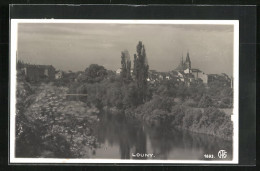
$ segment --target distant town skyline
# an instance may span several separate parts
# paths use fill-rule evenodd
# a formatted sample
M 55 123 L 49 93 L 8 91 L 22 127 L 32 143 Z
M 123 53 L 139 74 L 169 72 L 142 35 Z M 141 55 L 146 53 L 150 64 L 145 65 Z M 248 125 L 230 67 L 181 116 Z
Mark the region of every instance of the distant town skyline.
M 132 63 L 138 41 L 142 41 L 145 46 L 150 69 L 164 72 L 173 70 L 179 65 L 182 55 L 185 61 L 187 52 L 189 52 L 192 68 L 197 68 L 208 74 L 214 74 L 226 73 L 231 77 L 233 73 L 233 25 L 158 25 L 142 24 L 138 25 L 132 24 L 92 24 L 82 23 L 78 24 L 72 23 L 20 23 L 18 26 L 18 58 L 25 62 L 29 62 L 33 64 L 52 65 L 57 69 L 68 71 L 82 71 L 91 64 L 97 64 L 102 65 L 106 68 L 114 71 L 121 67 L 121 51 L 128 49 Z

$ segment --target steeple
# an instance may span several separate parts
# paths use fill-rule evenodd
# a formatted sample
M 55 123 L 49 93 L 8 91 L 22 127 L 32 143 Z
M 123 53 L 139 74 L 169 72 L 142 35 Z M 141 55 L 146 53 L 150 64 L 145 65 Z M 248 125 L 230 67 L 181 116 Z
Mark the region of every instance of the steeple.
M 190 59 L 189 52 L 188 50 L 185 63 L 187 68 L 191 69 L 191 60 Z
M 189 52 L 187 52 L 186 61 L 186 62 L 190 62 Z
M 182 52 L 182 57 L 181 61 L 182 67 L 184 63 L 183 60 L 183 54 Z

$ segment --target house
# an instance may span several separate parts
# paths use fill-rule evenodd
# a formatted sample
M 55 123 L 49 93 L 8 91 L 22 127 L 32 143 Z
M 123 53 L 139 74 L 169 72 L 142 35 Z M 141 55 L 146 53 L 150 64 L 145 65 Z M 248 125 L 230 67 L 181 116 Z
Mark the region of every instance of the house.
M 180 71 L 179 70 L 175 76 L 177 79 L 178 80 L 184 82 L 184 72 Z
M 165 77 L 161 74 L 158 75 L 159 80 L 163 80 L 164 78 Z
M 187 73 L 189 74 L 184 74 L 184 81 L 187 86 L 190 86 L 191 83 L 194 82 L 195 79 L 193 74 L 191 73 Z
M 62 71 L 57 71 L 55 74 L 55 79 L 59 79 L 63 78 L 64 74 L 64 72 Z
M 207 84 L 208 82 L 208 75 L 201 71 L 202 70 L 196 69 L 191 69 L 191 73 L 194 75 L 194 79 L 196 80 L 201 79 L 203 83 Z
M 186 74 L 187 74 L 191 73 L 191 69 L 189 68 L 185 69 L 183 72 Z
M 120 68 L 116 70 L 116 75 L 120 75 L 120 74 L 122 70 L 121 68 Z
M 122 71 L 122 69 L 120 68 L 116 70 L 116 75 L 120 75 L 120 74 Z M 131 69 L 130 72 L 131 76 L 133 76 L 133 69 Z
M 40 65 L 24 64 L 24 66 L 20 69 L 23 71 L 26 78 L 27 79 L 31 81 L 36 81 L 49 79 L 47 80 L 54 80 L 55 78 L 55 68 L 51 65 Z

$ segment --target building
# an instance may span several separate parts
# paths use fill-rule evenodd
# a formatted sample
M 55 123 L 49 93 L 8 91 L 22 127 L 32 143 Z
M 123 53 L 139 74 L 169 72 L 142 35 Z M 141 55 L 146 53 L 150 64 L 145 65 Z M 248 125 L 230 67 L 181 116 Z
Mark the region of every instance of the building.
M 64 72 L 62 71 L 57 71 L 55 74 L 55 79 L 59 79 L 63 78 L 64 74 Z
M 194 79 L 197 80 L 201 79 L 203 83 L 207 84 L 208 82 L 208 75 L 201 71 L 202 70 L 196 69 L 191 69 L 191 73 L 194 75 Z
M 179 65 L 176 69 L 177 73 L 178 71 L 179 80 L 185 82 L 185 84 L 189 86 L 191 82 L 192 82 L 199 79 L 203 75 L 199 74 L 201 71 L 197 69 L 193 69 L 191 66 L 191 61 L 189 53 L 189 51 L 186 56 L 186 58 L 184 62 L 183 57 L 182 55 L 181 61 Z M 205 80 L 204 76 L 203 79 Z
M 24 64 L 21 68 L 25 76 L 25 78 L 29 80 L 29 81 L 33 81 L 46 80 L 54 80 L 55 78 L 55 68 L 51 65 L 38 65 Z
M 120 75 L 120 74 L 122 70 L 121 68 L 120 68 L 116 70 L 116 75 Z
M 208 82 L 208 75 L 203 72 L 202 71 L 198 69 L 192 68 L 191 64 L 191 60 L 190 58 L 189 51 L 186 56 L 186 58 L 184 62 L 183 59 L 183 55 L 180 62 L 180 63 L 176 69 L 174 69 L 178 72 L 178 76 L 179 76 L 181 81 L 183 81 L 187 83 L 187 85 L 190 85 L 191 82 L 200 80 L 205 84 L 209 83 Z
M 120 68 L 116 70 L 116 75 L 120 75 L 122 71 L 122 69 Z M 133 69 L 131 69 L 130 72 L 131 76 L 133 76 Z
M 185 71 L 185 73 L 190 73 L 191 66 L 191 62 L 189 54 L 189 53 L 188 51 L 186 58 L 185 62 L 184 60 L 183 62 L 183 57 L 182 55 L 181 61 L 179 65 L 176 69 L 176 71 Z

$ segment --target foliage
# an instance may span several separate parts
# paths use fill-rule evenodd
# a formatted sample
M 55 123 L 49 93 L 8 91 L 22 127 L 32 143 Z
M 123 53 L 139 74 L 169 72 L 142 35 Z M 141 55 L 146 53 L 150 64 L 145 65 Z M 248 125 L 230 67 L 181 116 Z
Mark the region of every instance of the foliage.
M 211 98 L 209 97 L 211 96 L 209 96 L 205 94 L 204 94 L 200 100 L 198 106 L 198 107 L 203 108 L 212 107 L 213 106 L 213 102 Z
M 131 64 L 129 52 L 126 50 L 124 51 L 122 51 L 121 54 L 121 72 L 120 74 L 122 79 L 126 81 L 129 80 L 131 80 Z
M 190 98 L 194 99 L 196 101 L 200 101 L 200 100 L 205 93 L 206 93 L 206 89 L 204 84 L 203 83 L 203 82 L 198 81 L 196 82 L 191 84 L 188 90 L 188 95 L 189 93 Z
M 92 136 L 89 127 L 94 128 L 92 124 L 96 122 L 96 118 L 90 115 L 91 111 L 84 103 L 80 102 L 67 101 L 64 94 L 65 88 L 56 88 L 49 84 L 49 85 L 42 84 L 37 91 L 33 91 L 33 94 L 27 93 L 25 97 L 23 93 L 17 93 L 18 99 L 22 97 L 25 99 L 17 101 L 16 120 L 16 156 L 23 157 L 62 157 L 60 158 L 69 157 L 80 157 L 84 154 L 81 154 L 82 149 L 86 148 L 83 141 L 85 139 L 88 146 L 93 146 L 93 140 L 89 140 Z M 24 91 L 22 90 L 24 84 L 19 83 L 19 91 Z M 75 115 L 81 115 L 81 117 L 75 117 Z
M 132 82 L 128 84 L 124 84 L 119 80 L 115 80 L 107 79 L 109 80 L 104 80 L 98 83 L 86 83 L 78 85 L 78 84 L 71 86 L 70 91 L 72 91 L 76 92 L 80 94 L 87 94 L 86 100 L 82 100 L 85 101 L 88 105 L 93 104 L 97 106 L 99 105 L 99 109 L 103 108 L 105 106 L 112 107 L 116 107 L 119 109 L 124 109 L 129 108 L 135 106 L 135 108 L 138 104 L 136 100 L 137 91 L 137 87 L 135 83 Z
M 185 84 L 184 86 L 184 83 L 181 83 L 177 88 L 177 94 L 176 92 L 177 96 L 178 98 L 179 96 L 182 100 L 186 100 L 184 99 L 189 97 L 189 93 L 188 88 Z
M 137 92 L 137 88 L 136 84 L 132 82 L 133 83 L 128 84 L 130 85 L 124 86 L 123 91 L 124 92 L 123 103 L 124 108 L 136 107 L 138 106 L 138 102 L 136 100 Z
M 172 119 L 171 121 L 172 125 L 174 125 L 176 127 L 181 126 L 183 123 L 183 119 L 185 112 L 186 108 L 184 106 L 180 105 L 175 105 L 177 106 L 173 106 L 173 107 L 170 114 L 172 116 L 171 119 Z
M 96 64 L 91 64 L 87 69 L 86 67 L 85 72 L 78 76 L 77 80 L 79 81 L 77 82 L 86 83 L 92 83 L 99 82 L 106 78 L 106 77 L 108 74 L 107 70 L 102 66 Z
M 140 106 L 135 109 L 126 110 L 126 116 L 129 118 L 133 117 L 139 119 L 137 120 L 142 120 L 149 124 L 154 125 L 168 125 L 168 127 L 174 127 L 188 130 L 199 133 L 203 133 L 212 135 L 220 137 L 224 139 L 231 140 L 233 133 L 233 127 L 232 122 L 230 116 L 219 110 L 213 107 L 205 108 L 204 112 L 202 109 L 196 108 L 187 107 L 182 105 L 174 105 L 172 104 L 168 106 L 172 106 L 171 110 L 167 110 L 167 107 L 161 104 L 168 100 L 164 99 L 162 103 L 158 102 L 163 100 L 158 97 L 154 97 L 152 100 Z
M 223 108 L 232 108 L 233 100 L 233 98 L 229 97 L 223 97 L 218 105 L 218 107 Z
M 142 43 L 140 40 L 136 48 L 137 54 L 134 58 L 134 69 L 135 79 L 137 86 L 137 95 L 136 99 L 139 104 L 141 104 L 145 102 L 147 93 L 147 83 L 148 73 L 149 67 L 146 54 L 145 47 Z
M 78 73 L 72 73 L 74 72 L 67 73 L 63 72 L 62 77 L 59 79 L 54 80 L 54 82 L 53 82 L 55 86 L 69 86 L 74 83 L 78 76 Z
M 191 98 L 188 99 L 183 102 L 183 104 L 184 106 L 195 107 L 199 106 L 198 105 L 196 101 Z
M 215 107 L 226 108 L 232 108 L 233 104 L 233 90 L 230 86 L 231 83 L 227 81 L 227 80 L 222 77 L 220 77 L 209 83 L 209 88 L 207 92 L 208 95 L 212 97 L 214 104 Z

